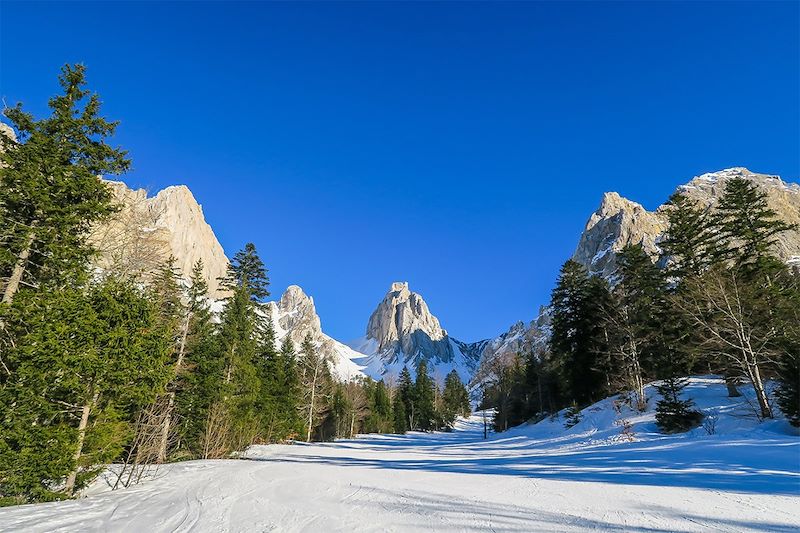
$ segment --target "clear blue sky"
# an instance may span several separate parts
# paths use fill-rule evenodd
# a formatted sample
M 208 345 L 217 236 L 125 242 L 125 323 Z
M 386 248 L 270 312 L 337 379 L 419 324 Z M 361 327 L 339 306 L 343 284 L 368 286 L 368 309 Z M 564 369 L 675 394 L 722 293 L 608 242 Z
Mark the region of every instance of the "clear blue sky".
M 546 303 L 560 264 L 573 252 L 580 232 L 605 190 L 614 190 L 652 209 L 665 200 L 675 186 L 700 173 L 738 165 L 797 181 L 800 167 L 798 3 L 438 3 L 74 3 L 36 3 L 0 3 L 0 92 L 9 104 L 21 100 L 37 114 L 57 88 L 54 77 L 64 62 L 85 62 L 91 86 L 103 96 L 107 116 L 123 121 L 116 141 L 131 151 L 135 169 L 124 179 L 131 185 L 158 189 L 174 183 L 189 184 L 229 256 L 249 240 L 255 242 L 270 270 L 275 295 L 294 282 L 314 296 L 325 331 L 344 341 L 362 335 L 371 312 L 394 280 L 408 280 L 453 336 L 469 341 L 496 335 L 518 320 L 533 318 L 539 305 Z

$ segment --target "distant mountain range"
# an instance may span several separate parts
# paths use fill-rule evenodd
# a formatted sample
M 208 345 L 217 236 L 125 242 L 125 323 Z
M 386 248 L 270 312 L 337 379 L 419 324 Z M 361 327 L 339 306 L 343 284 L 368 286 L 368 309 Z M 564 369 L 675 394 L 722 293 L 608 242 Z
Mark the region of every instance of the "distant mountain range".
M 334 374 L 343 380 L 362 375 L 393 382 L 404 366 L 413 372 L 424 358 L 432 375 L 441 381 L 454 368 L 464 381 L 477 385 L 494 374 L 494 370 L 516 354 L 544 347 L 549 335 L 549 315 L 545 306 L 531 322 L 518 322 L 496 337 L 475 342 L 464 342 L 451 337 L 432 313 L 421 295 L 411 291 L 406 282 L 394 282 L 369 318 L 363 337 L 348 343 L 339 342 L 324 333 L 312 299 L 297 285 L 290 286 L 279 300 L 267 303 L 266 314 L 272 322 L 280 343 L 287 334 L 298 346 L 309 333 L 320 350 L 330 361 Z M 94 239 L 102 253 L 99 262 L 105 268 L 144 269 L 173 255 L 180 271 L 187 277 L 195 260 L 202 259 L 205 265 L 204 273 L 213 297 L 221 297 L 216 280 L 225 272 L 228 260 L 190 190 L 184 186 L 170 187 L 149 198 L 143 190 L 133 191 L 120 182 L 110 182 L 118 201 L 124 206 L 114 220 L 96 229 Z M 590 216 L 572 258 L 585 266 L 591 273 L 613 281 L 617 253 L 627 244 L 641 244 L 655 259 L 659 254 L 658 243 L 666 227 L 666 206 L 651 211 L 613 192 L 604 195 L 597 211 Z M 767 192 L 769 204 L 786 222 L 800 224 L 800 185 L 782 181 L 779 177 L 751 172 L 744 168 L 732 168 L 696 177 L 678 189 L 706 206 L 715 205 L 727 181 L 734 177 L 743 177 L 756 183 Z M 787 263 L 800 263 L 800 233 L 794 229 L 780 236 L 776 252 Z

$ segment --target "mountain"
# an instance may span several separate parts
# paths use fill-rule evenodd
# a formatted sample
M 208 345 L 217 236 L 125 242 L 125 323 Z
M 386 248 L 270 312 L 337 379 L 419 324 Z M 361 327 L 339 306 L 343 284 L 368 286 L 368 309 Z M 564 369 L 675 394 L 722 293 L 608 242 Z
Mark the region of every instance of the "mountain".
M 465 343 L 451 338 L 441 326 L 438 319 L 432 314 L 422 296 L 409 290 L 408 282 L 395 282 L 369 318 L 365 336 L 350 343 L 349 347 L 366 355 L 362 363 L 365 367 L 365 373 L 376 379 L 394 379 L 406 365 L 413 374 L 420 361 L 424 359 L 431 374 L 439 381 L 455 368 L 463 381 L 468 382 L 477 367 L 480 356 L 479 343 Z
M 353 378 L 363 376 L 363 368 L 357 361 L 364 359 L 365 355 L 357 352 L 323 333 L 321 327 L 321 321 L 316 311 L 313 298 L 309 296 L 296 284 L 288 287 L 279 300 L 267 302 L 265 310 L 266 316 L 271 320 L 276 336 L 276 343 L 278 347 L 288 335 L 298 352 L 306 335 L 310 335 L 318 351 L 329 361 L 332 373 L 340 380 L 347 381 Z
M 204 275 L 211 297 L 220 297 L 223 293 L 219 289 L 218 278 L 225 274 L 229 262 L 211 227 L 205 220 L 202 208 L 188 188 L 183 185 L 168 187 L 149 197 L 144 189 L 133 190 L 120 181 L 107 181 L 120 208 L 111 218 L 94 228 L 90 240 L 100 253 L 96 263 L 99 268 L 120 272 L 139 273 L 151 272 L 171 256 L 175 257 L 177 268 L 187 279 L 197 259 L 202 259 L 204 264 Z
M 658 242 L 667 227 L 667 205 L 662 205 L 652 212 L 647 210 L 639 204 L 626 199 L 613 192 L 605 194 L 597 211 L 589 218 L 572 259 L 584 265 L 592 274 L 601 276 L 612 281 L 616 265 L 616 254 L 627 244 L 642 244 L 645 250 L 655 259 L 659 256 Z M 769 206 L 776 211 L 781 219 L 789 223 L 800 224 L 800 185 L 783 182 L 778 176 L 754 173 L 745 168 L 737 167 L 698 176 L 677 189 L 703 206 L 710 207 L 716 204 L 724 191 L 725 184 L 734 177 L 742 177 L 758 185 L 761 190 L 766 192 Z M 786 262 L 800 262 L 800 233 L 797 229 L 779 235 L 775 253 Z
M 625 198 L 614 192 L 608 192 L 603 195 L 599 208 L 589 217 L 572 258 L 587 268 L 591 274 L 603 277 L 613 283 L 616 266 L 616 255 L 625 245 L 641 243 L 654 260 L 660 256 L 659 242 L 667 227 L 667 205 L 662 205 L 654 211 L 648 211 L 641 205 Z M 677 190 L 696 200 L 701 206 L 712 207 L 717 203 L 730 179 L 740 177 L 750 180 L 767 193 L 768 204 L 782 220 L 800 226 L 800 185 L 783 181 L 777 176 L 752 172 L 745 168 L 736 167 L 695 177 Z M 515 354 L 535 351 L 545 347 L 549 337 L 549 310 L 544 306 L 537 318 L 529 323 L 518 322 L 506 332 L 487 342 L 480 356 L 480 364 L 470 385 L 475 393 L 482 383 L 496 375 L 497 369 L 509 363 Z M 787 263 L 800 263 L 800 232 L 796 229 L 779 235 L 775 250 L 776 254 Z
M 342 380 L 364 375 L 377 379 L 393 380 L 406 365 L 414 374 L 419 361 L 426 360 L 430 373 L 440 380 L 453 369 L 477 392 L 481 383 L 493 376 L 518 353 L 543 350 L 549 337 L 549 311 L 545 306 L 534 320 L 515 324 L 495 338 L 469 343 L 451 337 L 432 313 L 421 295 L 411 291 L 406 282 L 394 282 L 369 319 L 364 337 L 345 345 L 324 333 L 312 299 L 297 285 L 290 286 L 278 301 L 268 302 L 265 313 L 272 322 L 279 342 L 288 334 L 298 349 L 307 332 L 331 364 L 335 375 Z M 116 199 L 122 208 L 110 221 L 95 229 L 91 239 L 101 251 L 98 267 L 146 272 L 173 255 L 181 272 L 187 277 L 195 260 L 202 258 L 205 264 L 204 273 L 213 297 L 222 297 L 216 279 L 225 273 L 229 261 L 210 227 L 205 221 L 201 207 L 186 186 L 169 187 L 149 197 L 144 190 L 132 190 L 122 183 L 109 181 Z M 658 243 L 666 228 L 667 205 L 650 211 L 614 192 L 605 193 L 597 211 L 590 216 L 572 258 L 587 267 L 591 273 L 613 281 L 617 253 L 628 243 L 641 243 L 655 259 L 659 254 Z M 769 204 L 785 221 L 800 224 L 800 185 L 785 183 L 779 177 L 751 172 L 743 168 L 732 168 L 696 177 L 678 189 L 706 206 L 713 206 L 718 200 L 727 181 L 737 176 L 751 180 L 766 192 Z M 800 233 L 795 229 L 780 236 L 775 253 L 788 262 L 800 262 Z

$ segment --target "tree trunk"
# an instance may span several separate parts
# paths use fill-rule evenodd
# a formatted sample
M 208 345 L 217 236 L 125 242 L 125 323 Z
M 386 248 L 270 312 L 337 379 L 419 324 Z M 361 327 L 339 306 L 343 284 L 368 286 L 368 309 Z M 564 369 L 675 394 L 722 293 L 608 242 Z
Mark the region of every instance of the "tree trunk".
M 79 463 L 82 453 L 82 448 L 84 443 L 86 430 L 91 410 L 98 399 L 99 392 L 94 392 L 91 402 L 83 406 L 81 419 L 78 428 L 78 439 L 75 452 L 73 458 L 75 464 L 73 469 L 68 476 L 66 481 L 65 490 L 69 495 L 73 495 L 74 488 L 79 467 Z
M 354 430 L 355 416 L 356 416 L 354 411 L 352 414 L 351 412 L 351 418 L 349 434 L 349 438 L 353 439 Z
M 315 367 L 311 390 L 311 396 L 310 400 L 309 413 L 307 425 L 307 437 L 306 442 L 310 442 L 313 422 L 313 418 L 315 403 L 316 390 L 317 386 L 318 364 Z
M 24 274 L 36 234 L 34 229 L 26 240 L 24 248 L 20 254 L 4 291 L 2 302 L 7 304 L 11 304 L 15 295 L 18 290 Z
M 724 375 L 725 382 L 727 389 L 728 397 L 740 397 L 741 393 L 738 391 L 737 384 L 737 379 L 727 370 Z
M 158 456 L 158 462 L 163 464 L 166 460 L 168 443 L 171 421 L 171 414 L 175 401 L 175 390 L 169 392 L 169 398 L 167 406 L 167 410 L 162 427 Z M 175 365 L 175 378 L 176 380 L 179 372 L 180 372 L 185 355 L 185 349 L 191 315 L 191 313 L 187 313 L 182 329 L 178 350 L 178 356 Z
M 157 460 L 158 463 L 162 463 L 166 462 L 168 444 L 169 440 L 169 434 L 171 422 L 171 413 L 174 405 L 175 397 L 175 392 L 168 392 L 168 401 L 164 421 L 162 425 Z
M 750 364 L 748 369 L 754 388 L 761 413 L 762 418 L 773 418 L 772 408 L 769 404 L 766 391 L 760 374 L 760 370 L 757 363 Z

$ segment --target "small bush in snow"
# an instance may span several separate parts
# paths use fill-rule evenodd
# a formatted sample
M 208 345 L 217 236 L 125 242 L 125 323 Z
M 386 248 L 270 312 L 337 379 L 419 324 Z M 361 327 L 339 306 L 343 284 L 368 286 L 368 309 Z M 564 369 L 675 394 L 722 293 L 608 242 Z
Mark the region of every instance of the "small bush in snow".
M 627 419 L 619 419 L 614 424 L 621 427 L 620 435 L 615 438 L 615 440 L 623 442 L 632 442 L 636 440 L 635 435 L 633 429 L 633 424 Z
M 684 378 L 672 377 L 665 380 L 655 387 L 663 398 L 657 403 L 655 419 L 659 429 L 664 433 L 675 433 L 684 432 L 698 426 L 703 418 L 703 414 L 693 408 L 694 404 L 693 400 L 680 400 L 680 394 L 689 382 Z
M 716 434 L 716 425 L 718 418 L 716 414 L 708 414 L 703 420 L 702 426 L 708 435 L 712 435 Z
M 565 424 L 565 428 L 569 429 L 573 427 L 578 424 L 581 420 L 581 415 L 580 410 L 577 404 L 573 403 L 568 409 L 566 415 Z

